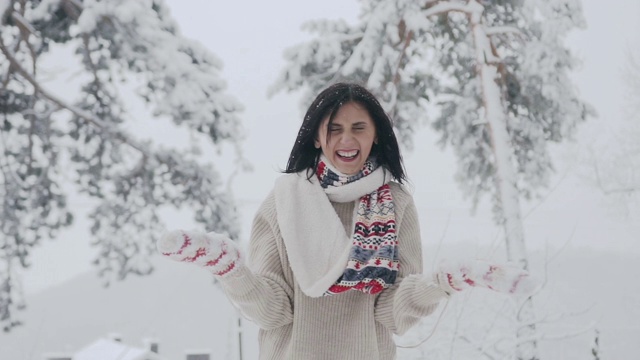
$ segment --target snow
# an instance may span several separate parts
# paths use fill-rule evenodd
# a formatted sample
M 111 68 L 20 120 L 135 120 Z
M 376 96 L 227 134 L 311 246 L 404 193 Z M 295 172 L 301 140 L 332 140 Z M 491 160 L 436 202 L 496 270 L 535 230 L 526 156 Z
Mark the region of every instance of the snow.
M 113 340 L 102 338 L 83 348 L 74 354 L 73 360 L 111 360 L 115 359 L 124 360 L 163 360 L 159 357 L 145 349 L 132 347 L 128 346 Z
M 12 3 L 12 0 L 0 0 L 0 15 L 4 15 L 5 12 L 9 7 Z
M 58 6 L 64 0 L 43 0 L 30 12 L 28 17 L 30 21 L 38 20 L 42 20 L 46 21 L 50 20 L 51 16 L 52 10 Z

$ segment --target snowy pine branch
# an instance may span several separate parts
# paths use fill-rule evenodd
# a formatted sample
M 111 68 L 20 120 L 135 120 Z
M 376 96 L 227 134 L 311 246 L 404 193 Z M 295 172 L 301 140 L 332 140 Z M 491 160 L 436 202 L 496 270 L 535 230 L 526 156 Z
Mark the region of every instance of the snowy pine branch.
M 138 100 L 151 105 L 155 115 L 167 117 L 193 134 L 202 134 L 214 145 L 231 142 L 242 163 L 238 143 L 244 138 L 237 113 L 243 108 L 235 99 L 225 93 L 226 84 L 219 76 L 221 62 L 200 45 L 180 36 L 162 0 L 136 1 L 81 2 L 76 0 L 11 0 L 1 24 L 0 53 L 2 74 L 0 136 L 3 156 L 0 160 L 1 237 L 0 242 L 0 321 L 7 331 L 19 323 L 14 313 L 21 308 L 20 284 L 15 275 L 21 268 L 29 266 L 30 253 L 42 238 L 56 238 L 59 230 L 72 224 L 74 215 L 67 203 L 68 184 L 75 183 L 75 190 L 94 198 L 96 206 L 89 214 L 92 223 L 93 244 L 99 252 L 95 262 L 106 282 L 133 274 L 147 274 L 151 269 L 148 258 L 153 251 L 153 239 L 163 231 L 158 211 L 163 207 L 186 208 L 193 212 L 194 220 L 205 228 L 234 236 L 238 234 L 236 210 L 233 199 L 213 166 L 200 164 L 192 153 L 154 147 L 150 141 L 140 141 L 123 129 L 131 117 L 118 90 L 125 78 L 142 79 Z M 90 80 L 79 89 L 79 99 L 74 103 L 61 97 L 59 89 L 45 87 L 38 73 L 42 55 L 64 47 L 76 49 L 81 58 L 80 73 Z
M 421 14 L 426 17 L 444 14 L 451 12 L 461 12 L 470 15 L 474 13 L 477 9 L 472 5 L 476 2 L 468 1 L 436 1 L 433 5 L 426 7 L 426 10 Z
M 12 51 L 5 46 L 0 37 L 0 49 L 5 56 L 9 61 L 14 70 L 18 72 L 22 76 L 32 85 L 37 93 L 43 96 L 61 108 L 68 110 L 76 116 L 92 124 L 101 130 L 106 132 L 145 155 L 150 156 L 142 145 L 136 143 L 136 141 L 122 131 L 109 124 L 105 123 L 100 119 L 92 114 L 67 103 L 56 96 L 51 92 L 43 88 L 41 84 L 25 69 L 21 65 L 16 59 Z
M 489 36 L 492 36 L 502 34 L 511 34 L 520 36 L 524 36 L 523 32 L 517 28 L 512 26 L 494 26 L 492 27 L 485 27 L 484 29 L 485 33 Z

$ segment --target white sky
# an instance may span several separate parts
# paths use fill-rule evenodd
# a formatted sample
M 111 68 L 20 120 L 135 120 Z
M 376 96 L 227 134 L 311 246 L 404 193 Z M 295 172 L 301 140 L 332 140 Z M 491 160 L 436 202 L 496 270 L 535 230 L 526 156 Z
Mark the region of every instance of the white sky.
M 307 20 L 323 18 L 343 18 L 352 24 L 357 18 L 359 3 L 355 1 L 329 0 L 318 2 L 282 0 L 243 2 L 200 0 L 167 0 L 184 36 L 196 39 L 218 56 L 225 65 L 222 75 L 228 82 L 228 92 L 237 97 L 246 109 L 241 115 L 248 137 L 244 145 L 245 156 L 254 166 L 254 172 L 240 174 L 234 180 L 233 189 L 242 206 L 243 236 L 247 236 L 249 223 L 258 204 L 266 196 L 279 172 L 285 165 L 302 117 L 298 96 L 283 93 L 267 100 L 266 92 L 284 65 L 283 50 L 310 37 L 300 31 L 300 25 Z M 581 166 L 575 165 L 585 144 L 593 141 L 595 135 L 605 132 L 622 119 L 623 75 L 622 70 L 626 51 L 633 43 L 638 44 L 636 21 L 640 14 L 640 4 L 635 2 L 583 0 L 588 29 L 571 35 L 570 44 L 584 60 L 583 66 L 575 75 L 576 83 L 582 96 L 597 109 L 600 117 L 582 126 L 576 145 L 556 147 L 558 176 L 552 181 L 555 188 L 538 207 L 539 201 L 523 204 L 523 213 L 532 213 L 524 220 L 528 246 L 532 249 L 544 247 L 548 243 L 559 247 L 571 237 L 571 246 L 586 246 L 615 251 L 640 253 L 640 219 L 621 219 L 605 205 L 597 191 L 576 174 Z M 474 218 L 469 212 L 470 204 L 463 200 L 453 178 L 455 159 L 449 151 L 442 152 L 435 144 L 436 136 L 427 129 L 416 133 L 416 150 L 404 153 L 409 176 L 415 188 L 415 195 L 421 218 L 424 242 L 432 245 L 443 238 L 443 244 L 466 241 L 481 245 L 498 245 L 497 228 L 493 225 L 488 207 L 484 203 Z M 33 266 L 23 277 L 28 294 L 65 280 L 77 273 L 89 270 L 93 252 L 88 246 L 89 236 L 86 223 L 78 217 L 78 225 L 54 241 L 48 241 L 33 253 Z M 167 228 L 190 227 L 180 217 L 167 220 Z M 157 134 L 159 141 L 169 141 L 166 134 Z M 81 214 L 84 205 L 80 203 L 76 207 Z

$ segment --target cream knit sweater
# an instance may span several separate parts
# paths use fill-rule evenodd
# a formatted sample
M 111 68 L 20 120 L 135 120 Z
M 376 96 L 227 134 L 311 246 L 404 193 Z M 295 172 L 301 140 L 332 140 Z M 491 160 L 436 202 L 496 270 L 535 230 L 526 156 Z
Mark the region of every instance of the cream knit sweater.
M 354 290 L 332 296 L 312 298 L 302 292 L 291 269 L 277 220 L 275 195 L 272 190 L 259 209 L 254 220 L 251 236 L 248 266 L 244 266 L 220 280 L 230 300 L 251 320 L 257 323 L 261 329 L 259 334 L 260 360 L 335 360 L 339 359 L 358 360 L 395 360 L 396 347 L 392 335 L 401 335 L 418 322 L 420 318 L 431 314 L 437 307 L 441 299 L 448 296 L 431 277 L 422 276 L 422 261 L 421 242 L 416 208 L 411 195 L 398 184 L 391 182 L 390 186 L 395 205 L 400 266 L 397 280 L 393 286 L 376 295 L 370 295 Z M 342 223 L 347 234 L 352 234 L 353 214 L 355 202 L 342 203 L 331 203 Z

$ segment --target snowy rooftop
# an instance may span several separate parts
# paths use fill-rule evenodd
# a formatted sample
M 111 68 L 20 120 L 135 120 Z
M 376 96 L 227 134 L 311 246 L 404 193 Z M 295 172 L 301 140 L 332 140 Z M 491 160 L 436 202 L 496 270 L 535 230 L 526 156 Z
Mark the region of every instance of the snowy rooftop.
M 160 356 L 146 349 L 129 346 L 113 340 L 101 338 L 80 350 L 73 357 L 74 360 L 146 360 L 164 360 Z

